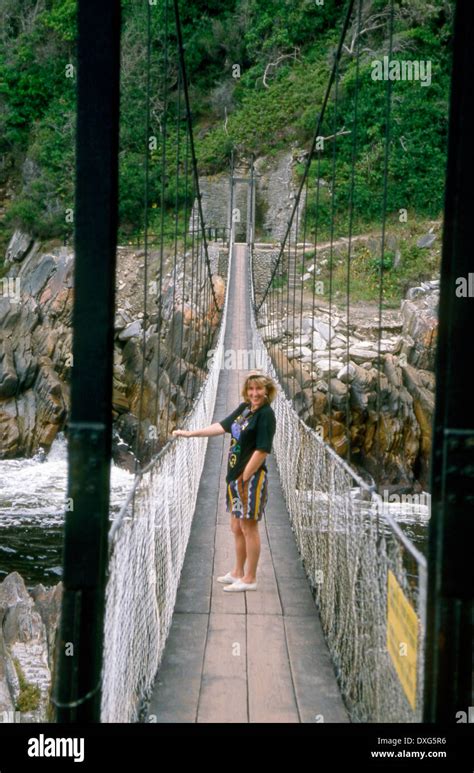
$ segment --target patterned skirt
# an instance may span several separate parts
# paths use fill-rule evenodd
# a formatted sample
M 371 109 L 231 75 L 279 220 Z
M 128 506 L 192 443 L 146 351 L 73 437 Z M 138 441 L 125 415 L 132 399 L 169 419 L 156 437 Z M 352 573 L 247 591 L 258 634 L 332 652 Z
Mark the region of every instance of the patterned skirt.
M 260 469 L 244 484 L 241 477 L 236 480 L 228 482 L 226 490 L 226 508 L 227 512 L 231 512 L 235 517 L 255 520 L 260 521 L 264 515 L 266 503 L 268 498 L 268 480 L 267 473 L 264 469 Z

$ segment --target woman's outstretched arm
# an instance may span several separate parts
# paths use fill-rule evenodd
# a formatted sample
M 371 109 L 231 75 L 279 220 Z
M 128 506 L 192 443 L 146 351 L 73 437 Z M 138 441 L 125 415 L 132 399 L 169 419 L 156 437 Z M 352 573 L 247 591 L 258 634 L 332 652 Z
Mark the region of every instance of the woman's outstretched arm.
M 172 433 L 173 436 L 178 437 L 202 437 L 215 436 L 225 434 L 225 430 L 220 423 L 215 423 L 207 427 L 201 429 L 187 430 L 174 430 Z

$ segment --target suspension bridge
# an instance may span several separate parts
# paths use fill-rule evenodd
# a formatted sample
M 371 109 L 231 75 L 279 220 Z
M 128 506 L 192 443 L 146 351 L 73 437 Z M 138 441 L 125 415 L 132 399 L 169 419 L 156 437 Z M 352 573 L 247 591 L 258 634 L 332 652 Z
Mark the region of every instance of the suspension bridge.
M 218 293 L 218 262 L 212 260 L 200 191 L 179 12 L 177 1 L 165 4 L 164 27 L 158 33 L 165 52 L 160 80 L 164 105 L 169 106 L 168 69 L 180 75 L 161 140 L 162 203 L 172 174 L 176 177 L 174 248 L 167 255 L 161 233 L 159 270 L 151 277 L 148 228 L 150 159 L 145 151 L 144 313 L 141 381 L 136 391 L 137 465 L 134 486 L 119 515 L 108 521 L 108 475 L 110 462 L 112 347 L 117 211 L 118 95 L 120 19 L 116 2 L 104 2 L 100 15 L 90 3 L 79 4 L 79 52 L 75 337 L 70 427 L 70 495 L 76 505 L 66 518 L 63 609 L 54 699 L 58 721 L 201 723 L 420 722 L 447 716 L 468 695 L 469 661 L 467 654 L 471 600 L 466 564 L 467 502 L 472 500 L 472 412 L 448 363 L 459 354 L 455 331 L 463 328 L 470 312 L 453 300 L 453 276 L 467 274 L 466 212 L 454 191 L 470 191 L 468 174 L 473 154 L 460 116 L 473 94 L 461 71 L 468 55 L 472 10 L 460 3 L 457 17 L 439 326 L 437 403 L 432 476 L 433 511 L 428 559 L 413 545 L 383 503 L 376 482 L 360 474 L 351 463 L 350 389 L 346 390 L 345 453 L 335 452 L 333 395 L 328 380 L 328 427 L 301 418 L 294 406 L 296 376 L 283 356 L 272 357 L 260 333 L 285 316 L 301 323 L 305 315 L 315 319 L 316 271 L 307 296 L 296 272 L 312 242 L 312 261 L 318 260 L 318 222 L 322 152 L 331 157 L 330 251 L 336 239 L 337 207 L 346 206 L 347 324 L 350 320 L 351 274 L 357 195 L 354 167 L 357 156 L 360 41 L 356 49 L 356 81 L 350 130 L 342 132 L 338 90 L 347 34 L 360 39 L 364 3 L 349 1 L 327 87 L 284 239 L 263 280 L 254 256 L 254 164 L 250 161 L 246 243 L 235 243 L 232 167 L 229 188 L 225 294 Z M 156 356 L 159 380 L 161 332 L 171 337 L 182 389 L 168 394 L 183 406 L 176 419 L 190 430 L 218 421 L 236 407 L 247 370 L 223 367 L 225 350 L 251 351 L 279 386 L 274 408 L 278 426 L 269 463 L 270 493 L 266 517 L 261 525 L 262 547 L 258 593 L 224 594 L 215 577 L 230 569 L 232 537 L 224 504 L 226 441 L 221 438 L 170 439 L 169 415 L 163 426 L 158 387 L 147 380 L 147 364 Z M 381 237 L 376 413 L 381 423 L 383 366 L 382 335 L 391 117 L 394 83 L 384 83 L 386 132 L 380 179 Z M 352 170 L 347 195 L 338 200 L 338 154 L 341 142 L 349 142 Z M 153 7 L 148 3 L 147 92 L 151 90 Z M 184 349 L 195 352 L 195 379 L 181 381 Z M 393 0 L 383 16 L 391 57 L 395 18 Z M 332 370 L 333 277 L 329 274 L 329 375 Z M 168 157 L 167 131 L 178 136 L 176 158 Z M 145 323 L 155 314 L 156 349 Z M 171 283 L 165 288 L 166 258 L 171 256 Z M 309 202 L 315 205 L 316 226 L 308 224 Z M 376 430 L 377 455 L 383 457 L 381 432 Z M 144 144 L 148 150 L 151 127 L 148 112 Z M 159 282 L 155 298 L 150 298 L 149 281 Z M 92 388 L 98 399 L 93 403 L 83 398 Z M 96 332 L 93 347 L 85 338 L 91 328 Z M 73 642 L 75 655 L 69 658 L 65 644 Z M 163 301 L 166 288 L 171 292 L 168 311 Z M 453 645 L 442 645 L 449 632 Z M 93 291 L 87 277 L 97 278 Z
M 226 573 L 233 560 L 233 540 L 225 507 L 226 440 L 211 439 L 205 458 L 192 527 L 179 587 L 170 635 L 149 706 L 149 714 L 164 722 L 283 722 L 316 721 L 317 717 L 336 722 L 347 721 L 347 715 L 342 702 L 308 582 L 299 558 L 274 461 L 269 466 L 272 483 L 268 507 L 272 514 L 265 522 L 259 572 L 261 591 L 253 594 L 224 594 L 215 577 Z M 229 300 L 224 349 L 253 350 L 248 283 L 248 257 L 246 245 L 239 244 L 234 246 L 229 281 L 233 291 Z M 245 372 L 223 368 L 218 381 L 213 421 L 228 415 L 239 403 Z

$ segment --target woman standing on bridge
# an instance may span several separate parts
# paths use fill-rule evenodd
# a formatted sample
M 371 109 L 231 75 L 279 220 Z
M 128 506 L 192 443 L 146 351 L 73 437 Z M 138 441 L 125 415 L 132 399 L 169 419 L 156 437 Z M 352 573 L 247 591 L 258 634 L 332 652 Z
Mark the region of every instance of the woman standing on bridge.
M 276 396 L 277 390 L 272 379 L 257 372 L 252 372 L 247 376 L 242 389 L 243 402 L 226 418 L 203 429 L 190 430 L 176 430 L 171 434 L 182 437 L 213 436 L 230 432 L 231 436 L 228 459 L 226 482 L 226 510 L 231 513 L 231 527 L 235 540 L 236 560 L 233 569 L 225 575 L 216 579 L 225 586 L 223 591 L 234 592 L 257 590 L 256 574 L 260 551 L 260 537 L 257 524 L 263 517 L 268 496 L 267 468 L 265 462 L 266 457 L 271 451 L 276 425 L 276 418 L 270 404 Z M 244 566 L 247 560 L 247 572 Z

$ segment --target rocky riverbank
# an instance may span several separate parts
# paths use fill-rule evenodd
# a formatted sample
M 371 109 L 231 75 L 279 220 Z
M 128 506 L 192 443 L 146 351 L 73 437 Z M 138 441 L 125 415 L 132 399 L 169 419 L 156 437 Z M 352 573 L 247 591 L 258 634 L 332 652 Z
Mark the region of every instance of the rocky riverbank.
M 351 314 L 352 323 L 347 327 L 344 310 L 333 306 L 331 324 L 326 306 L 319 304 L 315 315 L 304 313 L 301 326 L 299 316 L 278 318 L 277 313 L 268 315 L 260 331 L 270 351 L 281 382 L 299 414 L 311 426 L 318 429 L 340 455 L 345 456 L 350 443 L 352 463 L 369 472 L 386 489 L 400 492 L 427 489 L 431 442 L 431 425 L 434 408 L 434 367 L 437 327 L 437 308 L 439 297 L 439 282 L 435 280 L 410 290 L 399 311 L 384 311 L 381 331 L 376 308 L 367 304 Z M 349 433 L 346 426 L 349 411 Z
M 149 254 L 149 291 L 147 320 L 143 312 L 143 287 L 144 253 L 127 248 L 119 248 L 117 258 L 117 309 L 115 323 L 113 401 L 115 436 L 115 459 L 133 467 L 133 456 L 126 448 L 134 448 L 139 431 L 141 458 L 146 459 L 166 441 L 169 429 L 178 417 L 189 409 L 206 376 L 206 341 L 212 342 L 218 323 L 212 300 L 203 290 L 206 279 L 205 266 L 201 266 L 201 288 L 193 287 L 189 267 L 185 276 L 189 253 L 179 256 L 176 268 L 172 269 L 170 260 L 160 267 L 158 253 Z M 70 406 L 70 379 L 72 367 L 73 252 L 61 246 L 43 253 L 40 245 L 27 235 L 16 232 L 7 249 L 8 272 L 0 282 L 0 458 L 30 457 L 41 448 L 49 449 L 58 432 L 66 430 Z M 222 306 L 224 295 L 224 279 L 216 272 L 222 262 L 218 247 L 213 254 L 215 273 L 213 277 L 218 303 Z M 143 335 L 144 326 L 146 345 L 143 395 L 141 389 Z M 140 398 L 143 405 L 140 427 L 138 421 Z M 117 442 L 120 435 L 126 444 Z
M 19 573 L 13 572 L 6 577 L 0 585 L 0 717 L 2 722 L 14 722 L 31 723 L 52 721 L 49 711 L 50 694 L 54 664 L 54 653 L 61 608 L 62 582 L 47 590 L 40 584 L 28 590 Z

